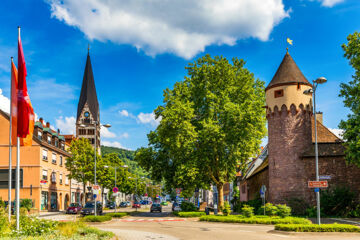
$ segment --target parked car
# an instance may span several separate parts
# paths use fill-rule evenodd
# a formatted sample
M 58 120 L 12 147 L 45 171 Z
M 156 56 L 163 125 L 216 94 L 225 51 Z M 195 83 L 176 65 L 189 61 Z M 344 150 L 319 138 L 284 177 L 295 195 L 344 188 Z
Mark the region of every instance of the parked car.
M 127 206 L 130 207 L 131 207 L 131 202 L 130 201 L 126 201 Z
M 141 208 L 141 204 L 138 202 L 134 202 L 132 206 L 132 208 Z
M 127 202 L 121 202 L 119 206 L 119 207 L 124 208 L 128 207 L 128 206 Z
M 95 212 L 94 207 L 95 209 L 95 206 L 94 201 L 90 201 L 92 202 L 87 202 L 80 212 L 83 215 L 93 215 Z M 97 209 L 97 215 L 102 215 L 102 204 L 99 202 L 98 201 L 96 207 L 97 207 L 96 211 Z
M 150 212 L 159 211 L 157 212 L 162 212 L 162 208 L 161 204 L 155 203 L 154 203 L 151 205 Z
M 109 201 L 108 203 L 107 201 L 106 207 L 110 209 L 115 209 L 115 202 L 113 202 Z
M 66 214 L 77 214 L 81 211 L 82 207 L 83 206 L 79 203 L 71 203 L 67 209 L 66 212 Z
M 180 211 L 181 210 L 180 206 L 181 205 L 176 202 L 174 202 L 172 206 L 172 211 Z

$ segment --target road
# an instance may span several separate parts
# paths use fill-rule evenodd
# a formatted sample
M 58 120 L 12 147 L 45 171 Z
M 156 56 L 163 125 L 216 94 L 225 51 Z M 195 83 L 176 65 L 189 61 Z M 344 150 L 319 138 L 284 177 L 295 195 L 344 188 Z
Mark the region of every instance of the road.
M 298 239 L 303 240 L 351 240 L 360 239 L 360 234 L 346 233 L 292 233 L 292 234 L 275 231 L 273 226 L 265 225 L 238 224 L 222 223 L 199 222 L 194 219 L 182 219 L 171 216 L 171 207 L 164 207 L 162 213 L 141 212 L 135 216 L 130 216 L 123 219 L 117 219 L 105 224 L 94 224 L 92 225 L 101 229 L 114 232 L 120 239 L 127 240 L 148 240 L 152 239 L 171 240 L 217 240 L 221 239 L 230 240 L 234 239 L 259 240 L 272 240 L 285 239 L 294 240 Z

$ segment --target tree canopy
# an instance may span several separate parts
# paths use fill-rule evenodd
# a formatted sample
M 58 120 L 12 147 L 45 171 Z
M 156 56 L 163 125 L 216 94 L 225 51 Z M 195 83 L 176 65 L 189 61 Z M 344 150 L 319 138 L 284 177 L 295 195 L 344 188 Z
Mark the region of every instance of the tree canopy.
M 360 33 L 356 32 L 354 34 L 350 34 L 347 38 L 348 42 L 342 45 L 344 52 L 344 56 L 349 60 L 349 64 L 354 68 L 355 72 L 352 80 L 348 83 L 343 83 L 339 86 L 341 86 L 340 96 L 344 98 L 344 106 L 350 109 L 351 113 L 347 115 L 347 120 L 342 120 L 339 127 L 344 130 L 343 137 L 346 148 L 345 152 L 346 154 L 346 160 L 351 163 L 355 164 L 360 167 L 360 100 Z
M 161 118 L 160 123 L 156 129 L 148 134 L 149 147 L 139 149 L 135 158 L 144 169 L 149 171 L 152 178 L 158 181 L 164 178 L 168 186 L 183 188 L 183 192 L 191 193 L 197 188 L 207 188 L 212 184 L 216 184 L 219 194 L 219 202 L 221 206 L 223 201 L 222 190 L 223 184 L 234 179 L 237 166 L 244 167 L 246 162 L 258 152 L 261 140 L 266 134 L 265 121 L 265 109 L 264 82 L 254 78 L 253 74 L 244 67 L 245 61 L 234 57 L 231 64 L 225 57 L 218 57 L 212 58 L 209 54 L 186 66 L 188 74 L 183 81 L 175 83 L 173 89 L 165 89 L 164 94 L 163 105 L 159 106 L 155 111 L 156 118 Z

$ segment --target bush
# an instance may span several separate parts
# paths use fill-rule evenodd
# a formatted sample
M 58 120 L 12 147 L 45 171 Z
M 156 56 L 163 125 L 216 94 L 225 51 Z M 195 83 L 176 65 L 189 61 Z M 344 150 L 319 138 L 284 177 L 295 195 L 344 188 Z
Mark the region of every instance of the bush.
M 311 224 L 311 221 L 307 219 L 295 217 L 288 217 L 282 218 L 278 217 L 258 216 L 256 216 L 248 218 L 241 216 L 225 216 L 207 215 L 209 216 L 204 216 L 200 217 L 200 221 L 218 222 L 233 223 L 237 223 L 258 224 Z
M 342 224 L 323 224 L 319 225 L 315 224 L 278 224 L 276 225 L 275 226 L 275 230 L 287 231 L 304 232 L 360 232 L 360 228 L 356 226 L 352 225 Z
M 193 203 L 189 202 L 183 201 L 180 205 L 181 210 L 185 212 L 192 212 L 197 210 L 196 206 Z
M 234 207 L 235 210 L 236 208 L 236 211 L 234 210 L 236 212 L 241 212 L 241 209 L 245 206 L 243 205 L 247 205 L 254 208 L 254 213 L 262 214 L 261 213 L 262 200 L 261 198 L 257 198 L 257 199 L 246 201 L 241 202 Z
M 127 216 L 130 214 L 127 212 L 120 212 L 116 213 L 107 213 L 106 215 L 110 216 L 114 218 L 121 218 L 125 216 Z
M 34 217 L 20 216 L 20 230 L 17 234 L 15 230 L 16 228 L 16 223 L 12 221 L 11 228 L 13 230 L 14 230 L 13 234 L 17 235 L 34 236 L 38 236 L 43 234 L 54 233 L 58 223 L 54 221 L 42 219 L 39 219 Z
M 317 208 L 315 207 L 308 207 L 310 208 L 306 209 L 306 214 L 307 216 L 312 218 L 317 216 Z
M 96 216 L 92 215 L 86 216 L 81 219 L 81 221 L 88 222 L 101 222 L 110 221 L 112 218 L 113 217 L 107 214 L 106 215 L 100 216 Z
M 337 186 L 321 192 L 321 210 L 324 216 L 332 216 L 351 217 L 350 213 L 357 214 L 354 210 L 359 204 L 356 194 L 349 189 L 349 188 Z
M 277 208 L 277 215 L 284 218 L 285 217 L 287 217 L 291 215 L 291 208 L 289 207 L 285 204 L 282 205 L 280 204 L 276 206 Z
M 28 212 L 29 212 L 33 205 L 32 200 L 30 199 L 22 199 L 20 202 L 20 208 L 26 208 Z
M 187 218 L 192 217 L 200 217 L 205 215 L 205 212 L 176 212 L 176 213 L 174 212 L 175 215 L 181 217 Z
M 292 199 L 287 199 L 288 206 L 291 207 L 292 213 L 292 215 L 299 216 L 307 216 L 307 210 L 310 206 L 309 205 L 304 199 L 296 198 L 290 198 Z
M 266 203 L 265 206 L 265 214 L 268 216 L 276 216 L 277 214 L 278 208 L 272 204 L 270 203 Z M 262 209 L 261 211 L 263 214 L 264 210 L 264 206 L 262 206 L 261 209 Z
M 229 203 L 228 202 L 224 202 L 224 205 L 222 211 L 225 216 L 226 216 L 230 215 L 231 211 L 231 207 Z
M 19 212 L 21 217 L 22 216 L 27 216 L 29 211 L 28 210 L 28 209 L 24 207 L 20 207 Z
M 247 205 L 243 205 L 245 206 L 241 209 L 243 215 L 246 217 L 252 217 L 254 214 L 254 208 Z

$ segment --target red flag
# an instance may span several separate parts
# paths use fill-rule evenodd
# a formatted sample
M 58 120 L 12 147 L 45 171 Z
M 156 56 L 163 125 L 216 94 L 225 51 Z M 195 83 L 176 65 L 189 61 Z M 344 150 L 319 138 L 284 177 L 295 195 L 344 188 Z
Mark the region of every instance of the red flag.
M 11 61 L 11 116 L 12 130 L 11 137 L 12 135 L 11 142 L 12 140 L 12 145 L 16 145 L 17 139 L 17 100 L 18 76 L 18 72 L 16 67 L 13 61 Z
M 19 33 L 18 44 L 18 109 L 17 136 L 21 138 L 26 138 L 28 134 L 32 135 L 32 129 L 30 129 L 31 124 L 30 122 L 33 116 L 33 112 L 29 96 L 27 90 L 26 81 L 26 77 L 27 73 L 22 45 Z

